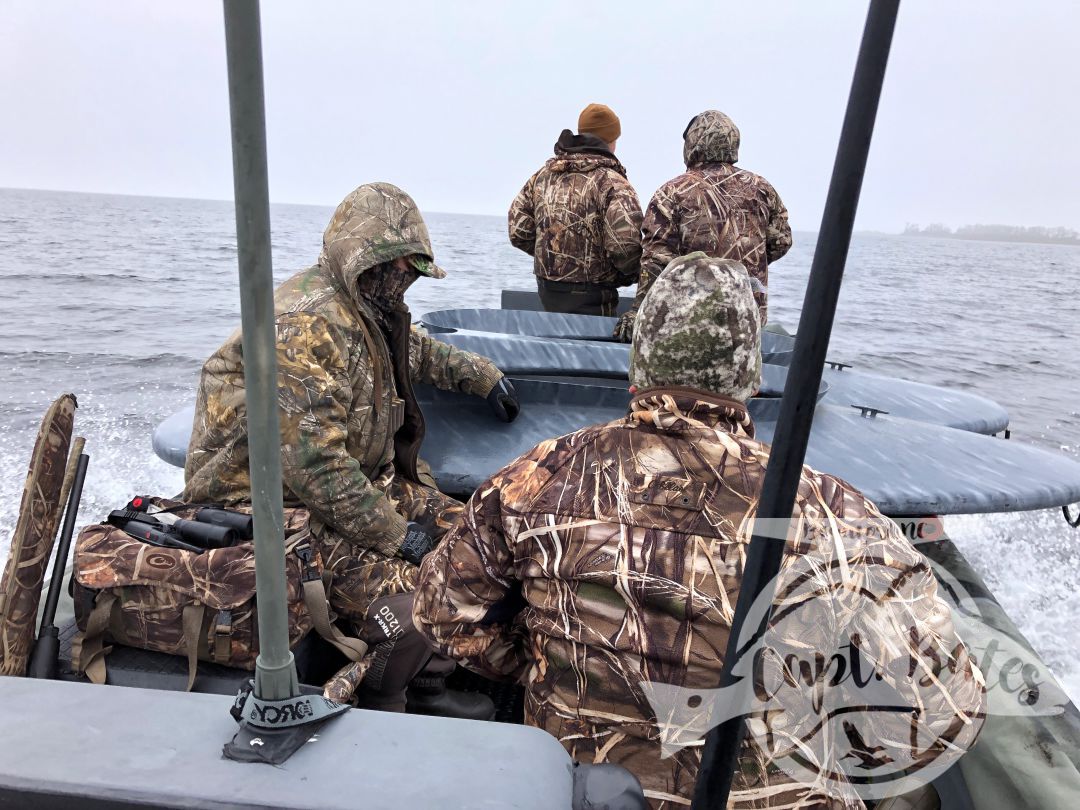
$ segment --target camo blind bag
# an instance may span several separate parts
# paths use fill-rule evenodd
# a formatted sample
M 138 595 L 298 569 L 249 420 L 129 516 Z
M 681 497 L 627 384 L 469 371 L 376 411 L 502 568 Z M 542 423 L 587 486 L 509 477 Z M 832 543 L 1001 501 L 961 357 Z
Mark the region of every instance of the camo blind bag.
M 200 553 L 148 544 L 107 523 L 88 526 L 80 534 L 75 547 L 72 591 L 79 634 L 74 641 L 73 658 L 77 668 L 96 684 L 106 682 L 105 656 L 111 643 L 187 657 L 189 672 L 187 688 L 192 689 L 199 660 L 245 669 L 254 669 L 258 648 L 254 544 L 252 540 Z M 306 509 L 285 509 L 286 575 L 290 647 L 294 646 L 313 628 L 351 659 L 358 660 L 367 650 L 358 639 L 347 638 L 333 626 L 321 577 L 322 562 L 309 540 Z M 154 498 L 162 508 L 175 508 L 178 503 Z M 190 516 L 183 510 L 177 510 L 178 517 Z

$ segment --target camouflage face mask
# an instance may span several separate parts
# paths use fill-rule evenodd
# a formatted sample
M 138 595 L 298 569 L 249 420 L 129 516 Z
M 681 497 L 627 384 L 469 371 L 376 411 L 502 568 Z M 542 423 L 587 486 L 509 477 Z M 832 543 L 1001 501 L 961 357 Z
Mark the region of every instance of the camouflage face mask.
M 395 267 L 393 263 L 387 262 L 371 268 L 360 275 L 357 282 L 357 287 L 360 294 L 380 310 L 390 312 L 401 308 L 404 304 L 404 294 L 421 274 L 410 265 L 405 271 Z

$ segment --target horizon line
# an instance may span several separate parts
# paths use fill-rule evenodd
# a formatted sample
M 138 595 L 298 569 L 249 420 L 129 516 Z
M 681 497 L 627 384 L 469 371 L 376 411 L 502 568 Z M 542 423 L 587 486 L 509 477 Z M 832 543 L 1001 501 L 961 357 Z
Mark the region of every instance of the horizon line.
M 176 200 L 235 204 L 235 198 L 196 197 L 170 194 L 148 194 L 124 192 L 100 191 L 91 191 L 71 189 L 44 188 L 0 185 L 0 192 L 9 191 L 42 192 L 46 193 L 120 197 L 143 199 Z M 305 207 L 335 208 L 337 204 L 306 203 L 274 200 L 270 199 L 270 205 L 283 205 Z M 466 212 L 438 211 L 432 210 L 427 213 L 438 214 L 451 214 L 457 216 L 488 216 L 501 217 L 503 214 L 485 214 Z
M 59 194 L 80 194 L 98 196 L 123 197 L 142 199 L 180 200 L 187 201 L 225 203 L 234 204 L 235 200 L 230 198 L 197 197 L 162 194 L 140 194 L 121 192 L 25 187 L 0 185 L 0 192 L 7 191 L 41 192 Z M 443 211 L 432 209 L 425 213 L 432 214 L 502 218 L 506 215 L 502 213 L 481 213 L 454 211 Z M 270 200 L 270 205 L 284 205 L 302 207 L 317 207 L 333 209 L 338 204 L 305 203 Z M 902 235 L 901 230 L 893 231 L 876 228 L 861 228 L 853 232 L 858 233 L 869 233 L 891 235 Z M 818 231 L 799 228 L 792 228 L 797 233 L 817 234 Z

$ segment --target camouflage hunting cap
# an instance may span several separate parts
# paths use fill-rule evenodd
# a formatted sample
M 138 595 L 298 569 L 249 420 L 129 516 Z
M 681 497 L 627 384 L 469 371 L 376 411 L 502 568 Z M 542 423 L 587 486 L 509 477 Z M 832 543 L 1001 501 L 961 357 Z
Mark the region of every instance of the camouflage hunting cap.
M 434 278 L 444 278 L 446 274 L 444 270 L 439 267 L 430 259 L 424 256 L 417 254 L 413 254 L 409 259 L 409 264 L 418 272 L 422 275 Z
M 715 110 L 708 110 L 697 115 L 689 123 L 683 133 L 684 145 L 684 162 L 688 169 L 696 165 L 712 163 L 737 163 L 740 140 L 740 133 L 733 121 L 725 113 Z
M 403 257 L 410 257 L 410 263 L 420 274 L 434 278 L 444 278 L 445 272 L 435 264 L 428 230 L 414 201 L 408 194 L 390 183 L 378 182 L 359 186 L 339 204 L 324 232 L 323 249 L 320 261 L 350 289 L 360 274 L 369 268 Z
M 641 389 L 659 386 L 688 386 L 746 402 L 760 387 L 761 359 L 758 309 L 747 272 L 740 262 L 711 258 L 701 251 L 671 260 L 646 294 L 637 315 L 630 358 L 630 382 Z

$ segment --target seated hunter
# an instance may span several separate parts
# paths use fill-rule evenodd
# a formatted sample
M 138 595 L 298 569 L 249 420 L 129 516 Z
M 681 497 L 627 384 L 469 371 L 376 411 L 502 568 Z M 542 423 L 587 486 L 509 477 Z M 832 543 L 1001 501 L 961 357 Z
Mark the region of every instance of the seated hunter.
M 552 733 L 578 762 L 621 764 L 638 777 L 653 808 L 689 807 L 700 763 L 702 727 L 680 725 L 675 711 L 694 706 L 693 695 L 717 687 L 770 448 L 756 439 L 747 403 L 760 381 L 759 308 L 743 265 L 697 253 L 672 260 L 643 299 L 633 341 L 630 374 L 633 394 L 627 417 L 543 442 L 480 485 L 461 518 L 422 563 L 413 620 L 439 651 L 491 678 L 515 680 L 526 687 L 526 722 Z M 950 614 L 927 563 L 892 523 L 853 487 L 834 477 L 804 467 L 792 522 L 783 522 L 787 545 L 779 595 L 792 586 L 821 588 L 822 598 L 790 602 L 774 613 L 774 631 L 798 653 L 841 649 L 847 636 L 876 663 L 912 665 L 934 685 L 921 699 L 921 714 L 905 710 L 888 730 L 873 725 L 853 733 L 865 736 L 867 757 L 927 730 L 953 750 L 971 744 L 983 695 L 981 676 L 953 629 Z M 774 710 L 754 715 L 734 783 L 730 807 L 863 807 L 844 773 L 852 755 L 843 735 L 817 734 L 819 714 L 802 713 L 806 691 L 790 688 L 782 719 Z M 787 766 L 805 752 L 818 754 L 817 767 L 797 778 Z M 764 672 L 796 685 L 785 658 L 774 658 Z M 709 714 L 691 712 L 694 722 L 706 724 Z M 793 729 L 810 729 L 809 740 L 794 735 Z M 676 694 L 670 713 L 661 697 Z M 901 675 L 888 688 L 902 691 Z
M 374 652 L 374 660 L 357 693 L 360 706 L 391 711 L 413 711 L 469 717 L 490 717 L 491 705 L 487 698 L 446 691 L 444 679 L 455 663 L 434 651 L 412 625 L 411 610 L 419 560 L 462 511 L 462 504 L 440 493 L 418 451 L 424 435 L 424 420 L 412 390 L 416 382 L 486 398 L 499 419 L 511 421 L 519 410 L 513 388 L 492 361 L 433 339 L 412 327 L 404 298 L 407 288 L 421 276 L 439 280 L 446 274 L 435 264 L 427 228 L 412 198 L 390 183 L 373 183 L 358 187 L 339 205 L 326 228 L 318 263 L 285 281 L 275 292 L 278 381 L 285 504 L 309 510 L 311 531 L 329 578 L 327 592 L 331 607 Z M 236 331 L 203 367 L 185 473 L 187 502 L 250 502 L 243 357 L 240 333 Z

